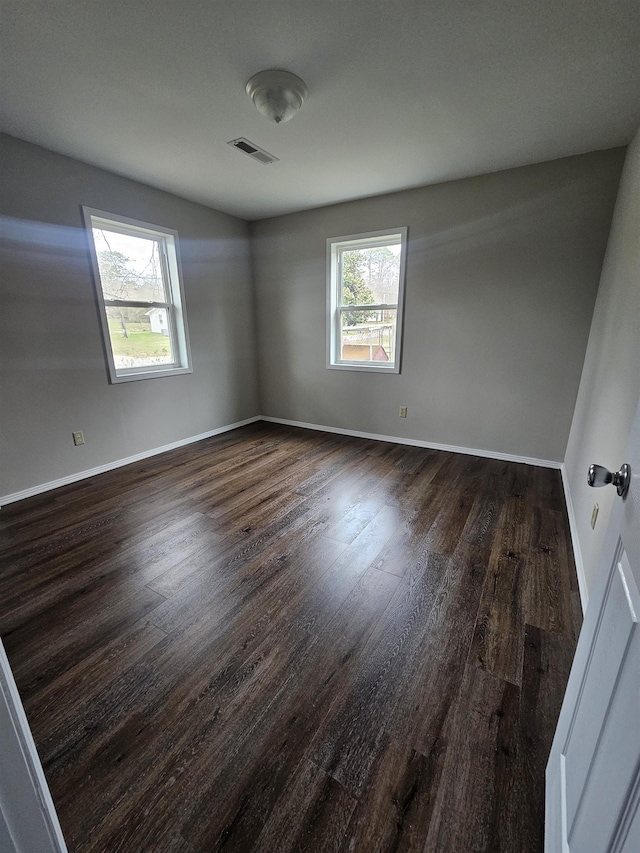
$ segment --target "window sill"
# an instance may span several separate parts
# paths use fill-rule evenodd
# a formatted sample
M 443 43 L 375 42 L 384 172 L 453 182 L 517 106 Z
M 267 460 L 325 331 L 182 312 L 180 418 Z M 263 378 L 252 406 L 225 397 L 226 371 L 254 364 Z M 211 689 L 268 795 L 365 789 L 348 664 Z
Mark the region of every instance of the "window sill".
M 111 375 L 110 380 L 111 384 L 117 384 L 125 382 L 135 381 L 172 376 L 178 375 L 189 374 L 193 372 L 192 367 L 178 367 L 163 370 L 141 371 L 129 374 Z
M 340 370 L 394 374 L 400 374 L 400 369 L 398 365 L 389 366 L 378 366 L 359 364 L 343 363 L 345 364 L 327 364 L 327 369 Z

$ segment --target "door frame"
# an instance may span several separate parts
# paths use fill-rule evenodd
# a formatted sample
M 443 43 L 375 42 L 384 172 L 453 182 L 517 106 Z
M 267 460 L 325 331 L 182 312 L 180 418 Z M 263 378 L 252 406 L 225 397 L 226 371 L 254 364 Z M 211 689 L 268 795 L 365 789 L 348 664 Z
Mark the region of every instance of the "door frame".
M 0 839 L 8 836 L 15 853 L 31 853 L 36 849 L 41 853 L 68 853 L 55 809 L 28 723 L 3 645 L 0 639 L 0 742 L 2 757 L 2 766 L 0 776 Z

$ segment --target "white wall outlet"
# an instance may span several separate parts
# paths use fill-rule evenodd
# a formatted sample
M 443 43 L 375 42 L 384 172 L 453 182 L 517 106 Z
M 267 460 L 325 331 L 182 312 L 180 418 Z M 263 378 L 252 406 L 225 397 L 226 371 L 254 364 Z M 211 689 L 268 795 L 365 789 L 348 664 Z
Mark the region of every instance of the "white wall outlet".
M 402 418 L 406 418 L 407 416 L 407 406 L 401 406 L 399 410 L 399 417 Z
M 73 441 L 75 446 L 85 445 L 84 435 L 82 430 L 72 432 Z
M 591 526 L 594 530 L 596 523 L 599 510 L 599 505 L 596 503 L 593 508 L 591 519 Z

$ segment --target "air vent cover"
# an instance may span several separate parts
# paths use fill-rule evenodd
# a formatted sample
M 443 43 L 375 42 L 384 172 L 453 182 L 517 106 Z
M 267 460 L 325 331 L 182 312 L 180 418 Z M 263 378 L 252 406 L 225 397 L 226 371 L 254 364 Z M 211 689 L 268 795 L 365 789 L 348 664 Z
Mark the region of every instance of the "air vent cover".
M 265 165 L 272 163 L 280 159 L 270 154 L 263 149 L 251 142 L 245 138 L 239 138 L 228 142 L 229 145 L 248 155 L 253 159 Z

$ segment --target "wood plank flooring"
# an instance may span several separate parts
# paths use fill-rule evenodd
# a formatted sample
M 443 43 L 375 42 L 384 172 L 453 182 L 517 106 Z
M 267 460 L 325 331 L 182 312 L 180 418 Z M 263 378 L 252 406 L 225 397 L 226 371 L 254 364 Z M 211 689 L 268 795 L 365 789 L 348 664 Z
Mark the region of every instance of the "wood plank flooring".
M 289 851 L 475 853 L 535 853 L 543 850 L 544 771 L 579 629 L 579 601 L 559 472 L 511 463 L 264 424 L 256 424 L 6 507 L 0 513 L 0 629 L 71 853 L 212 853 Z

